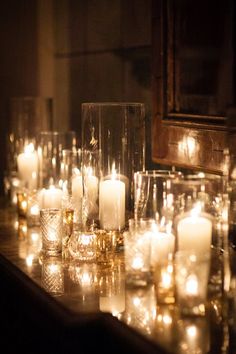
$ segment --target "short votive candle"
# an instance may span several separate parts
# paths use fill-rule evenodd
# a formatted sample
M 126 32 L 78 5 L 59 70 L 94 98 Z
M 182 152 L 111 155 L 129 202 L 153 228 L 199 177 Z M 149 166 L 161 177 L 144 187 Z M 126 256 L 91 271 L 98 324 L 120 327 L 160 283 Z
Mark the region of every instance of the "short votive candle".
M 59 209 L 40 209 L 40 223 L 42 235 L 42 249 L 43 253 L 50 255 L 56 255 L 62 253 L 62 240 L 63 226 L 62 211 Z

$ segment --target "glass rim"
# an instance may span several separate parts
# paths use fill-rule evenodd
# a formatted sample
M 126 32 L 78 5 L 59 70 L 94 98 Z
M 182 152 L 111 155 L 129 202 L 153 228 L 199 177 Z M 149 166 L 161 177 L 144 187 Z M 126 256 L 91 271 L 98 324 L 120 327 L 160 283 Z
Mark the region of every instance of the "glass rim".
M 162 170 L 145 170 L 143 171 L 138 171 L 134 172 L 134 175 L 138 176 L 156 177 L 175 177 L 177 176 L 182 177 L 183 175 L 184 174 L 180 171 Z
M 49 131 L 42 131 L 38 134 L 41 136 L 42 135 L 55 135 L 53 136 L 60 135 L 75 135 L 76 137 L 76 131 L 72 130 L 66 131 L 59 131 L 51 130 L 53 131 L 47 130 Z
M 107 106 L 135 106 L 140 107 L 145 105 L 144 103 L 140 102 L 117 102 L 113 101 L 115 102 L 85 102 L 81 104 L 83 106 L 81 107 L 92 106 L 102 106 L 100 107 Z

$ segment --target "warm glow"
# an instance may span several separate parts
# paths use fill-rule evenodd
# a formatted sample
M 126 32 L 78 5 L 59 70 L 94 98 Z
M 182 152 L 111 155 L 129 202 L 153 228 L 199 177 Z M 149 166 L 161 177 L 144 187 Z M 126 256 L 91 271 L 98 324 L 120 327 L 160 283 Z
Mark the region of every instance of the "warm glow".
M 24 147 L 24 151 L 26 154 L 30 154 L 34 152 L 34 147 L 33 143 L 31 143 L 29 144 Z
M 56 273 L 59 271 L 59 268 L 57 264 L 52 264 L 54 263 L 48 265 L 48 270 L 51 274 Z
M 87 235 L 82 234 L 80 238 L 81 242 L 82 245 L 87 246 L 89 245 L 91 241 L 90 242 L 90 237 L 91 236 Z
M 162 271 L 161 274 L 161 283 L 163 288 L 169 289 L 171 287 L 172 281 L 172 274 L 167 271 Z
M 186 332 L 189 337 L 194 338 L 195 338 L 197 334 L 197 330 L 196 326 L 192 325 L 193 326 L 189 326 L 186 328 Z
M 199 286 L 197 278 L 195 275 L 191 275 L 187 278 L 185 286 L 186 290 L 186 294 L 189 295 L 197 295 L 198 293 L 198 288 Z
M 37 205 L 33 205 L 30 209 L 30 214 L 34 216 L 40 215 L 39 214 L 39 206 Z
M 140 257 L 138 256 L 134 258 L 132 262 L 132 268 L 136 270 L 141 270 L 144 264 L 144 262 L 142 258 L 143 257 Z
M 27 267 L 30 267 L 28 268 L 32 267 L 33 262 L 34 258 L 34 256 L 35 255 L 31 254 L 27 256 L 26 259 L 26 263 Z

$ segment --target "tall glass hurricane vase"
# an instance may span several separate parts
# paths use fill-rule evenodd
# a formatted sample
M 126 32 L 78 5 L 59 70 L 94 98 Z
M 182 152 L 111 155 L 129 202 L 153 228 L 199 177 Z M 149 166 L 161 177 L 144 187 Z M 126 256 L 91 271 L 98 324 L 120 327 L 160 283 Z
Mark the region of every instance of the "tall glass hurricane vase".
M 98 155 L 99 186 L 98 201 L 99 211 L 97 217 L 99 221 L 100 228 L 107 231 L 121 231 L 125 229 L 128 219 L 133 212 L 133 178 L 134 172 L 145 168 L 145 111 L 144 104 L 127 102 L 123 103 L 111 102 L 106 103 L 82 103 L 82 149 Z M 85 205 L 86 203 L 86 193 L 85 195 Z

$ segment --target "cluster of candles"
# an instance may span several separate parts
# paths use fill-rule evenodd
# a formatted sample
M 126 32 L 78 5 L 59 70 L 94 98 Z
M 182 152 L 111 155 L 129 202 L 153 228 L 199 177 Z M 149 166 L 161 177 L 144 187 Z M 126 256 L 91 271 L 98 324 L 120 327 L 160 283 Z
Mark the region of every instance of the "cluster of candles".
M 17 193 L 17 204 L 19 216 L 26 216 L 32 224 L 37 223 L 41 225 L 42 237 L 42 249 L 47 255 L 61 254 L 63 247 L 68 246 L 69 256 L 81 262 L 110 262 L 116 251 L 116 232 L 124 232 L 124 242 L 126 277 L 127 286 L 144 287 L 154 280 L 157 300 L 166 303 L 173 303 L 175 299 L 175 290 L 182 304 L 191 307 L 197 312 L 198 303 L 205 301 L 209 271 L 209 263 L 212 240 L 213 226 L 213 217 L 201 209 L 203 205 L 197 204 L 190 210 L 181 213 L 171 220 L 164 220 L 161 214 L 158 218 L 148 219 L 140 218 L 130 219 L 128 229 L 126 217 L 126 200 L 130 182 L 127 177 L 117 173 L 114 162 L 109 175 L 98 178 L 91 166 L 75 167 L 71 176 L 71 198 L 68 203 L 68 189 L 69 181 L 62 180 L 60 187 L 53 185 L 37 190 L 38 167 L 40 158 L 31 142 L 17 158 L 19 177 L 26 189 Z M 98 218 L 100 224 L 91 230 L 87 230 L 84 221 L 84 217 L 80 215 L 81 227 L 73 228 L 77 208 L 77 214 L 86 213 L 86 217 Z M 174 196 L 170 193 L 165 196 L 168 208 L 173 208 Z M 200 281 L 199 274 L 195 269 L 200 269 L 205 273 L 204 281 Z M 200 263 L 202 254 L 209 255 L 204 264 Z M 65 236 L 65 225 L 67 230 L 68 242 L 62 242 Z M 203 188 L 200 192 L 201 199 L 204 192 Z M 70 218 L 64 217 L 70 214 Z

